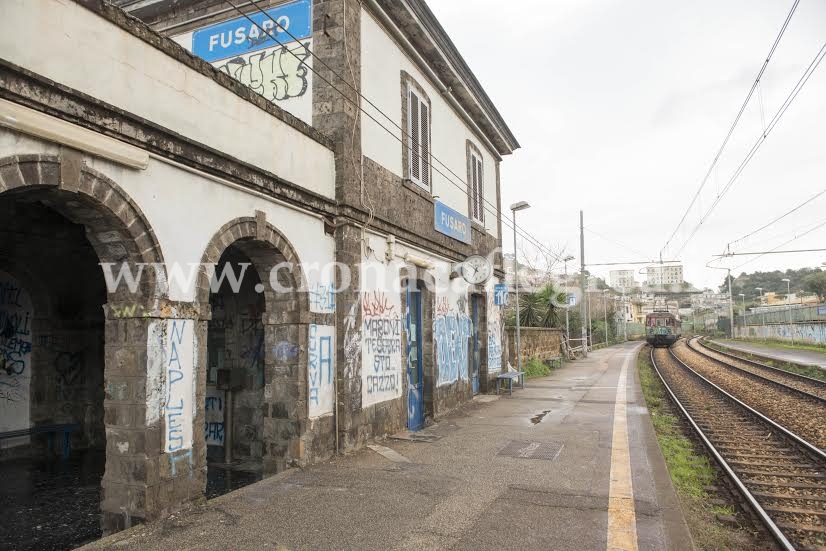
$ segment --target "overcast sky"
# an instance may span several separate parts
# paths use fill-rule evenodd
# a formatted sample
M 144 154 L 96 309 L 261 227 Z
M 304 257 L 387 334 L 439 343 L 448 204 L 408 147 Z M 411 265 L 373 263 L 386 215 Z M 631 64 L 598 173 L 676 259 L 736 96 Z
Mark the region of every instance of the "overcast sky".
M 526 199 L 533 208 L 519 213 L 519 224 L 554 250 L 564 247 L 579 260 L 578 212 L 584 209 L 586 230 L 586 259 L 588 263 L 646 260 L 657 257 L 694 196 L 794 1 L 708 0 L 689 2 L 654 0 L 520 0 L 504 3 L 491 0 L 428 0 L 429 4 L 523 146 L 502 162 L 502 206 Z M 818 68 L 742 174 L 680 254 L 687 280 L 700 287 L 720 285 L 726 273 L 705 268 L 705 264 L 736 240 L 826 188 L 826 60 Z M 763 119 L 769 122 L 826 40 L 826 1 L 802 0 L 761 82 Z M 762 132 L 760 98 L 755 95 L 710 179 L 663 258 L 672 260 Z M 769 250 L 826 221 L 826 193 L 795 214 L 731 248 L 736 251 Z M 814 266 L 826 261 L 826 252 L 727 259 L 722 265 L 732 267 L 734 273 Z M 826 226 L 786 245 L 784 249 L 825 247 Z M 512 233 L 502 235 L 506 251 L 512 250 Z M 590 271 L 607 278 L 609 268 L 593 266 Z

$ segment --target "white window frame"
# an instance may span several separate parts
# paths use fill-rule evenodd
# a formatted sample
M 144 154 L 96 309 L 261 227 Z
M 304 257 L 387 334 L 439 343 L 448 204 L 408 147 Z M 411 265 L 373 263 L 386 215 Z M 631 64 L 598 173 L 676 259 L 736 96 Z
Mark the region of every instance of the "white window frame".
M 431 161 L 432 151 L 431 135 L 432 111 L 429 101 L 411 85 L 408 83 L 407 96 L 407 126 L 406 131 L 409 137 L 408 172 L 408 179 L 420 187 L 430 192 L 432 188 Z M 423 115 L 427 117 L 423 122 Z

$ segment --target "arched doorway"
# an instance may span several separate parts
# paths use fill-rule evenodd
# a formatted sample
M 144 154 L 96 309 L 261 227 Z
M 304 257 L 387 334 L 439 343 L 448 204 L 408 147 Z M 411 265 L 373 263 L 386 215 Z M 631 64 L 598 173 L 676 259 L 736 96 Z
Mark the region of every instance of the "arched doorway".
M 216 281 L 210 293 L 210 305 L 212 317 L 208 324 L 207 351 L 207 373 L 205 407 L 205 439 L 207 447 L 208 474 L 207 497 L 212 497 L 261 478 L 263 447 L 264 333 L 263 318 L 265 307 L 263 284 L 254 269 L 250 269 L 252 262 L 238 246 L 230 245 L 223 253 L 216 268 Z
M 294 461 L 303 460 L 302 425 L 307 420 L 307 377 L 308 305 L 306 293 L 298 292 L 303 276 L 298 258 L 290 243 L 258 212 L 256 217 L 240 218 L 225 225 L 211 240 L 202 259 L 202 265 L 214 265 L 214 276 L 204 271 L 199 281 L 199 301 L 210 305 L 211 319 L 207 326 L 206 373 L 203 378 L 205 402 L 204 407 L 204 441 L 207 446 L 208 472 L 207 496 L 215 496 L 285 468 Z
M 1 431 L 27 431 L 27 436 L 0 442 L 0 470 L 10 492 L 0 507 L 30 508 L 23 522 L 2 523 L 14 532 L 0 534 L 5 543 L 18 541 L 41 548 L 78 544 L 129 524 L 129 515 L 140 520 L 147 510 L 136 511 L 127 498 L 108 490 L 130 482 L 137 492 L 145 491 L 146 475 L 124 476 L 122 464 L 146 462 L 146 450 L 137 449 L 145 420 L 134 413 L 146 410 L 146 401 L 139 395 L 147 363 L 137 347 L 122 336 L 135 311 L 146 307 L 156 288 L 154 274 L 148 271 L 131 290 L 125 285 L 109 288 L 100 263 L 124 266 L 134 274 L 139 263 L 161 262 L 160 250 L 140 211 L 118 186 L 83 163 L 79 155 L 70 153 L 74 162 L 62 166 L 60 156 L 24 155 L 0 159 L 0 293 L 4 302 L 0 342 L 6 362 L 0 375 L 0 387 L 18 389 L 15 396 L 6 393 L 3 400 L 17 399 L 13 415 L 6 404 Z M 139 326 L 132 322 L 131 337 L 140 338 Z M 3 519 L 13 517 L 0 510 Z

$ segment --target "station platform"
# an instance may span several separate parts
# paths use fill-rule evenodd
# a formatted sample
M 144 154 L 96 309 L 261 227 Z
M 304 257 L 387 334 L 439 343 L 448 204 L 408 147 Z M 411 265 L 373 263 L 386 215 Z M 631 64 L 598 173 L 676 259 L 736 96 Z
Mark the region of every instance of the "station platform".
M 636 370 L 636 355 L 640 344 L 628 343 L 590 353 L 588 358 L 567 363 L 548 377 L 527 380 L 525 390 L 515 390 L 512 397 L 481 396 L 452 415 L 419 432 L 379 441 L 368 449 L 301 470 L 292 469 L 213 500 L 156 524 L 138 526 L 91 544 L 83 549 L 299 549 L 418 550 L 425 549 L 496 550 L 516 548 L 526 550 L 692 549 L 692 542 L 645 408 Z
M 826 352 L 820 352 L 813 350 L 789 348 L 785 347 L 775 346 L 768 344 L 745 342 L 737 340 L 721 339 L 716 339 L 711 341 L 734 350 L 738 350 L 772 359 L 793 363 L 806 366 L 819 367 L 826 370 Z

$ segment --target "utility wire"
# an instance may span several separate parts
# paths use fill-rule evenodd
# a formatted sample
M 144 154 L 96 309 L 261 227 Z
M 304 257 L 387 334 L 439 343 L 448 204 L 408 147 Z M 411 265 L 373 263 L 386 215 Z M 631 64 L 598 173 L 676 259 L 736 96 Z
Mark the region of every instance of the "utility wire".
M 485 211 L 500 219 L 503 224 L 527 240 L 533 245 L 556 260 L 561 262 L 561 257 L 542 244 L 538 239 L 516 224 L 511 225 L 494 204 L 482 197 L 483 201 L 492 208 L 483 207 Z M 331 67 L 324 60 L 320 58 L 305 45 L 304 49 L 314 58 L 318 60 L 321 64 L 404 134 L 412 144 L 412 138 L 401 126 Z M 348 97 L 345 93 L 312 67 L 304 66 L 329 86 L 399 142 L 405 147 L 404 140 L 384 125 L 374 116 L 362 107 L 358 102 Z M 437 157 L 431 153 L 429 157 L 437 162 L 461 182 L 464 186 L 458 184 L 450 177 L 424 158 L 408 144 L 406 148 L 410 150 L 411 154 L 419 156 L 421 160 L 429 165 L 448 182 L 456 187 L 466 196 L 470 198 L 467 183 Z M 263 36 L 267 36 L 274 42 L 302 62 L 304 60 L 294 52 L 286 48 L 285 44 L 275 38 L 272 31 L 268 31 L 259 25 L 230 0 L 223 0 L 258 29 Z M 286 34 L 296 41 L 301 41 L 257 5 L 256 1 L 250 3 Z
M 821 228 L 826 225 L 826 221 L 820 223 L 808 230 L 801 234 L 794 237 L 767 251 L 760 254 L 754 258 L 743 263 L 732 269 L 737 270 L 748 264 L 757 260 L 763 256 L 767 254 L 771 254 L 788 244 L 809 234 Z
M 585 227 L 585 230 L 602 239 L 612 243 L 629 251 L 643 258 L 650 258 L 650 256 L 638 250 L 624 244 L 620 242 L 595 231 L 589 227 Z
M 750 162 L 760 147 L 766 140 L 768 136 L 780 120 L 818 66 L 826 53 L 826 43 L 824 43 L 791 91 L 764 131 L 758 138 L 746 156 L 735 171 L 723 189 L 716 197 L 712 204 L 703 215 L 689 236 L 683 243 L 675 256 L 679 256 L 690 241 L 727 193 Z
M 671 242 L 686 219 L 691 209 L 695 204 L 706 184 L 713 170 L 720 158 L 755 91 L 758 87 L 761 79 L 779 43 L 787 28 L 789 23 L 799 4 L 799 0 L 795 0 L 777 36 L 774 41 L 768 54 L 758 73 L 725 138 L 719 148 L 700 185 L 679 222 L 659 253 L 662 255 Z
M 726 247 L 726 251 L 730 250 L 731 246 L 744 240 L 760 232 L 792 214 L 821 196 L 826 193 L 826 189 L 824 189 L 780 216 L 762 226 L 739 238 L 728 243 Z

